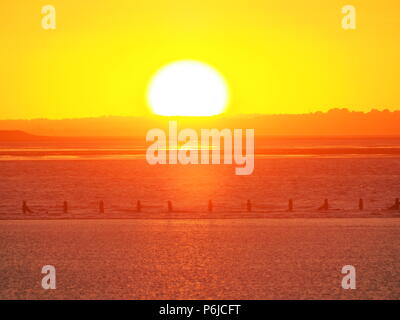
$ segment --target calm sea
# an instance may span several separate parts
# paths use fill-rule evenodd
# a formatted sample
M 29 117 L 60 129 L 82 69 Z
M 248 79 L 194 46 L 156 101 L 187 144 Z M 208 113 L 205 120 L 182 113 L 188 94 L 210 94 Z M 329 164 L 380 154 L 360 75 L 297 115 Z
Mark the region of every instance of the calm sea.
M 400 140 L 395 138 L 264 138 L 259 140 L 256 145 L 257 152 L 254 173 L 249 176 L 235 176 L 235 165 L 162 165 L 151 166 L 145 160 L 143 154 L 144 146 L 137 140 L 121 139 L 104 140 L 88 139 L 69 140 L 53 145 L 49 142 L 1 144 L 0 150 L 0 215 L 20 213 L 22 200 L 26 200 L 37 213 L 59 212 L 64 200 L 68 201 L 71 210 L 77 214 L 98 211 L 98 201 L 104 201 L 107 212 L 116 213 L 134 209 L 137 199 L 141 201 L 145 211 L 165 211 L 166 201 L 172 201 L 176 211 L 194 212 L 206 210 L 208 200 L 213 200 L 215 211 L 241 211 L 245 209 L 246 201 L 251 199 L 254 211 L 281 211 L 286 209 L 289 197 L 294 200 L 296 210 L 307 212 L 315 209 L 328 197 L 333 210 L 344 211 L 357 209 L 359 197 L 364 199 L 366 210 L 378 211 L 391 205 L 396 197 L 400 197 L 400 156 L 399 152 Z
M 74 217 L 98 217 L 98 202 L 104 200 L 107 220 L 0 220 L 0 299 L 18 298 L 157 299 L 348 299 L 400 298 L 399 275 L 400 218 L 370 218 L 394 203 L 394 199 L 400 196 L 400 157 L 396 154 L 397 142 L 382 140 L 340 140 L 328 143 L 297 141 L 295 145 L 281 144 L 264 146 L 289 150 L 286 154 L 259 152 L 256 157 L 254 174 L 249 176 L 235 176 L 234 165 L 183 165 L 150 166 L 143 157 L 143 152 L 126 153 L 124 146 L 71 145 L 60 147 L 3 147 L 0 165 L 0 217 L 21 218 L 21 202 L 26 199 L 34 214 L 30 216 L 60 214 L 63 201 L 67 200 Z M 246 219 L 246 200 L 251 199 L 254 210 L 269 215 L 286 211 L 288 198 L 294 199 L 295 215 L 310 216 L 325 198 L 329 199 L 333 212 L 344 214 L 348 218 L 336 219 Z M 222 217 L 229 212 L 239 212 L 242 219 L 168 219 L 168 214 L 162 219 L 109 220 L 134 213 L 136 201 L 140 199 L 144 208 L 140 218 L 159 217 L 158 213 L 166 211 L 166 201 L 171 200 L 180 217 L 203 217 L 209 199 L 213 200 L 215 210 Z M 57 291 L 45 292 L 40 287 L 41 267 L 47 263 L 57 267 Z M 357 290 L 345 291 L 341 288 L 341 268 L 349 263 L 357 268 Z M 372 215 L 367 219 L 354 219 L 360 197 L 365 200 L 365 211 Z M 104 149 L 112 149 L 114 154 L 104 154 Z M 289 151 L 308 149 L 302 153 Z
M 400 219 L 367 219 L 314 219 L 166 220 L 82 220 L 44 221 L 0 221 L 0 299 L 400 299 L 400 261 L 399 257 L 400 237 Z M 57 290 L 45 290 L 41 289 L 42 267 L 49 264 L 56 268 Z M 356 269 L 356 290 L 343 290 L 341 284 L 343 276 L 342 267 L 346 265 L 353 265 Z

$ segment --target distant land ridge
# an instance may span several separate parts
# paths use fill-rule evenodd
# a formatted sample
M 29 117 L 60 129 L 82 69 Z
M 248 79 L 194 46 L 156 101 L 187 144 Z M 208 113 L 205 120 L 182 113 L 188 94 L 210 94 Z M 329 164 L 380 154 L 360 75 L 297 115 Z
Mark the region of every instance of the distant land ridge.
M 345 109 L 332 109 L 326 112 L 319 112 L 304 114 L 273 114 L 269 115 L 253 114 L 238 115 L 226 114 L 210 117 L 164 117 L 155 115 L 126 117 L 120 116 L 108 116 L 93 118 L 65 119 L 58 120 L 46 119 L 20 120 L 0 120 L 0 130 L 12 130 L 7 132 L 3 131 L 2 136 L 8 135 L 17 139 L 35 138 L 22 131 L 35 135 L 45 136 L 108 137 L 142 137 L 146 135 L 147 131 L 153 128 L 167 129 L 169 120 L 177 120 L 179 129 L 192 128 L 196 130 L 212 128 L 222 129 L 224 128 L 255 129 L 256 136 L 400 136 L 400 111 L 378 110 L 372 110 L 368 112 L 358 112 Z
M 36 140 L 41 139 L 41 137 L 36 135 L 31 134 L 21 130 L 0 130 L 0 140 L 3 141 L 19 141 Z

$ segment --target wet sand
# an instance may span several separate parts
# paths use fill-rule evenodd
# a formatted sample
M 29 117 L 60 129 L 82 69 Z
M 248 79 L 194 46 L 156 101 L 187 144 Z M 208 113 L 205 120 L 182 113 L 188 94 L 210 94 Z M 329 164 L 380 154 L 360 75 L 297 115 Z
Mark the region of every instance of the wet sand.
M 360 219 L 354 218 L 328 219 L 322 218 L 316 219 L 311 218 L 273 219 L 194 219 L 68 220 L 0 220 L 0 299 L 398 299 L 400 295 L 400 219 L 390 218 L 378 218 Z M 41 287 L 41 267 L 49 264 L 55 266 L 57 271 L 57 289 L 44 291 Z M 350 264 L 357 268 L 357 290 L 343 290 L 341 286 L 341 267 Z

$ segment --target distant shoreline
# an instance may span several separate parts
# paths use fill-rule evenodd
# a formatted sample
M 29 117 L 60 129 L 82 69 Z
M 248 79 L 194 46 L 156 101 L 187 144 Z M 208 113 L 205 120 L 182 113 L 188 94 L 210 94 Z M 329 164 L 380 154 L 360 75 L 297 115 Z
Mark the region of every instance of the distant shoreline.
M 201 212 L 192 212 L 156 213 L 152 212 L 144 213 L 120 214 L 113 213 L 101 215 L 99 214 L 86 214 L 62 216 L 50 215 L 43 214 L 39 216 L 23 216 L 15 214 L 0 214 L 0 221 L 69 221 L 92 220 L 106 221 L 107 220 L 197 220 L 244 220 L 249 219 L 253 220 L 262 219 L 286 219 L 290 220 L 295 219 L 348 219 L 352 218 L 357 219 L 363 219 L 378 218 L 382 219 L 393 218 L 400 218 L 400 211 L 391 211 L 387 210 L 366 212 L 348 211 L 336 211 L 332 210 L 327 212 L 294 212 L 290 213 L 286 212 L 276 212 L 244 213 L 215 212 L 211 213 Z

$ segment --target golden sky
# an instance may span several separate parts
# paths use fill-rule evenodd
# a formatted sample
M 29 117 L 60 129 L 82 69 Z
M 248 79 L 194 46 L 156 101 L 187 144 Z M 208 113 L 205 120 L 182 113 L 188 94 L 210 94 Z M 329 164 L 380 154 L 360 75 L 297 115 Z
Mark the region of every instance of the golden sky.
M 111 115 L 140 115 L 150 113 L 146 101 L 146 91 L 151 77 L 163 66 L 174 61 L 192 59 L 208 63 L 223 74 L 229 86 L 231 96 L 227 112 L 231 114 L 246 113 L 303 113 L 339 107 L 368 111 L 373 108 L 394 110 L 400 108 L 400 96 L 398 88 L 398 78 L 400 74 L 400 4 L 399 0 L 240 0 L 106 0 L 15 0 L 0 2 L 0 29 L 1 49 L 0 54 L 0 118 L 57 118 Z M 57 30 L 44 30 L 41 25 L 41 7 L 47 4 L 53 5 L 57 11 Z M 357 8 L 357 30 L 343 30 L 341 26 L 342 17 L 341 8 L 348 3 Z

